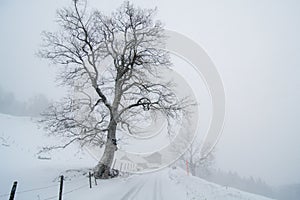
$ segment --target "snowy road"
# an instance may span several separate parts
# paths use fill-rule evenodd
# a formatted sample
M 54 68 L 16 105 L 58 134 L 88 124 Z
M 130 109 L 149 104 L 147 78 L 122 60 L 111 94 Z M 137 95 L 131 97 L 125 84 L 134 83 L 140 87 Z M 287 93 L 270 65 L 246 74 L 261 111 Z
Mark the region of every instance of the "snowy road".
M 169 178 L 167 173 L 161 173 L 157 172 L 155 173 L 149 174 L 135 177 L 137 178 L 136 179 L 131 181 L 138 182 L 134 185 L 132 185 L 130 189 L 122 196 L 121 200 L 136 199 L 156 200 L 169 199 L 174 198 L 174 193 L 173 195 L 172 189 L 177 186 L 173 184 Z M 178 198 L 178 193 L 177 196 Z
M 134 175 L 127 178 L 120 178 L 109 180 L 104 180 L 99 183 L 97 187 L 90 189 L 83 190 L 77 194 L 71 194 L 65 197 L 64 200 L 79 200 L 84 199 L 88 196 L 90 200 L 100 200 L 104 199 L 117 200 L 171 200 L 175 199 L 184 200 L 271 200 L 268 198 L 240 191 L 232 188 L 228 188 L 204 181 L 204 180 L 191 176 L 187 176 L 185 172 L 181 170 L 173 170 L 169 168 L 152 173 L 140 175 Z
M 85 192 L 88 192 L 91 199 L 105 199 L 118 200 L 136 200 L 140 199 L 147 200 L 152 200 L 177 199 L 186 199 L 186 195 L 178 185 L 170 179 L 169 174 L 169 170 L 164 170 L 158 172 L 140 175 L 134 175 L 127 178 L 121 178 L 109 180 L 103 180 L 98 183 L 98 186 L 86 191 L 83 190 L 81 194 L 73 195 L 66 196 L 66 199 L 80 199 L 87 195 Z

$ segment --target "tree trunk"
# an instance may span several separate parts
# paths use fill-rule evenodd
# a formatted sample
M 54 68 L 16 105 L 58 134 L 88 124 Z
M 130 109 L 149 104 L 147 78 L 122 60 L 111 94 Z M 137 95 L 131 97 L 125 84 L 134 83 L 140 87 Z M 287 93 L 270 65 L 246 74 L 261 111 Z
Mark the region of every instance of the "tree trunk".
M 190 171 L 193 176 L 195 176 L 195 172 L 196 168 L 195 163 L 194 164 L 193 159 L 191 155 L 189 163 Z
M 118 115 L 118 108 L 119 106 L 122 93 L 121 92 L 121 84 L 119 80 L 119 78 L 116 79 L 115 88 L 115 97 L 112 105 L 111 112 L 111 117 L 110 122 L 108 128 L 107 140 L 105 145 L 105 149 L 101 159 L 97 165 L 94 170 L 94 174 L 95 178 L 106 179 L 108 179 L 110 176 L 111 167 L 113 162 L 115 151 L 117 150 L 116 137 L 116 131 L 117 125 L 116 118 Z M 119 77 L 119 74 L 116 76 Z
M 94 169 L 94 174 L 95 178 L 102 179 L 107 179 L 110 177 L 110 173 L 112 164 L 114 157 L 115 151 L 117 150 L 116 139 L 115 141 L 116 129 L 117 125 L 115 122 L 111 122 L 109 126 L 109 127 L 106 144 L 105 145 L 105 149 L 101 159 Z
M 195 166 L 191 163 L 190 164 L 190 171 L 193 176 L 197 175 L 196 174 L 196 170 Z

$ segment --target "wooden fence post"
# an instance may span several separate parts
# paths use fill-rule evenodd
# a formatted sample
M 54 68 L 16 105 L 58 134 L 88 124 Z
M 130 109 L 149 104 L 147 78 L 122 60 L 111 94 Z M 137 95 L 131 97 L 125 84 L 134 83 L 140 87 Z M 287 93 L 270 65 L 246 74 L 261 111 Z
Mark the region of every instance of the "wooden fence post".
M 89 173 L 89 185 L 91 189 L 92 187 L 91 177 L 92 177 L 91 172 L 89 172 Z
M 97 187 L 97 181 L 95 175 L 94 178 L 95 184 Z
M 17 182 L 16 180 L 13 184 L 11 191 L 9 200 L 13 200 L 14 198 L 17 186 Z
M 62 175 L 60 178 L 60 182 L 59 195 L 59 200 L 62 200 L 62 197 L 63 185 L 64 176 Z
M 115 168 L 116 160 L 115 158 L 112 166 L 112 170 L 113 169 Z
M 120 166 L 120 171 L 119 169 L 120 173 L 122 171 L 122 167 L 123 163 L 121 163 Z

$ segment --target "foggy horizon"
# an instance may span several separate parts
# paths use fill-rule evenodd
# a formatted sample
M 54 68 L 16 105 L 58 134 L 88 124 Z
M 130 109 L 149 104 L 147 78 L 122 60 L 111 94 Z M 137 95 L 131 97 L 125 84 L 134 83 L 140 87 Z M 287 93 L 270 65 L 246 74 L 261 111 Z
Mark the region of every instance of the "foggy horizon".
M 232 0 L 224 2 L 191 0 L 178 2 L 153 0 L 149 1 L 141 1 L 133 0 L 134 4 L 141 7 L 158 9 L 156 19 L 161 20 L 167 29 L 176 31 L 190 38 L 201 46 L 212 60 L 218 70 L 224 85 L 226 98 L 226 115 L 224 129 L 216 149 L 216 163 L 214 167 L 226 171 L 238 172 L 239 176 L 260 178 L 272 186 L 300 183 L 300 127 L 299 123 L 300 115 L 300 96 L 299 92 L 300 86 L 300 21 L 299 2 L 291 0 L 287 1 L 264 1 L 241 2 Z M 41 31 L 56 31 L 55 18 L 56 10 L 69 4 L 69 0 L 37 1 L 30 0 L 25 2 L 14 0 L 5 0 L 0 2 L 0 20 L 4 28 L 0 32 L 1 43 L 0 50 L 1 59 L 0 74 L 0 91 L 13 94 L 15 99 L 20 102 L 27 102 L 36 95 L 41 94 L 51 101 L 64 96 L 65 89 L 58 87 L 55 81 L 55 73 L 59 67 L 50 65 L 48 61 L 42 60 L 35 55 L 41 43 Z M 109 2 L 92 0 L 87 5 L 108 12 L 119 6 L 123 1 L 117 0 Z

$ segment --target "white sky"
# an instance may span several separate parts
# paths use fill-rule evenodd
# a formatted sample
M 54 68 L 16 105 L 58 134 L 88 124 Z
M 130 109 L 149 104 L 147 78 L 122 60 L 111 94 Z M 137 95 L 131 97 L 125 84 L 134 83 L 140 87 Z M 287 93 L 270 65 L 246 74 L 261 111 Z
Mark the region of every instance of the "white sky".
M 229 0 L 225 1 L 209 0 L 187 0 L 183 1 L 165 0 L 135 0 L 134 4 L 146 7 L 158 7 L 158 18 L 164 22 L 167 28 L 186 35 L 201 45 L 207 52 L 217 67 L 224 82 L 227 101 L 227 116 L 223 135 L 217 149 L 217 165 L 224 170 L 237 171 L 240 175 L 260 177 L 272 184 L 279 184 L 300 182 L 300 127 L 299 123 L 300 115 L 299 96 L 300 83 L 299 79 L 300 71 L 300 2 L 295 0 L 279 1 L 256 0 L 250 1 Z M 25 1 L 17 0 L 0 0 L 0 22 L 2 26 L 0 30 L 0 53 L 1 57 L 0 72 L 0 86 L 6 90 L 13 92 L 18 99 L 25 100 L 36 93 L 43 93 L 50 98 L 57 98 L 63 94 L 63 90 L 56 87 L 54 81 L 54 70 L 48 66 L 47 62 L 37 59 L 34 54 L 37 50 L 40 42 L 40 31 L 45 30 L 51 30 L 55 29 L 54 17 L 56 8 L 67 4 L 70 0 L 29 0 Z M 90 0 L 89 5 L 104 11 L 112 10 L 121 4 L 122 0 Z

